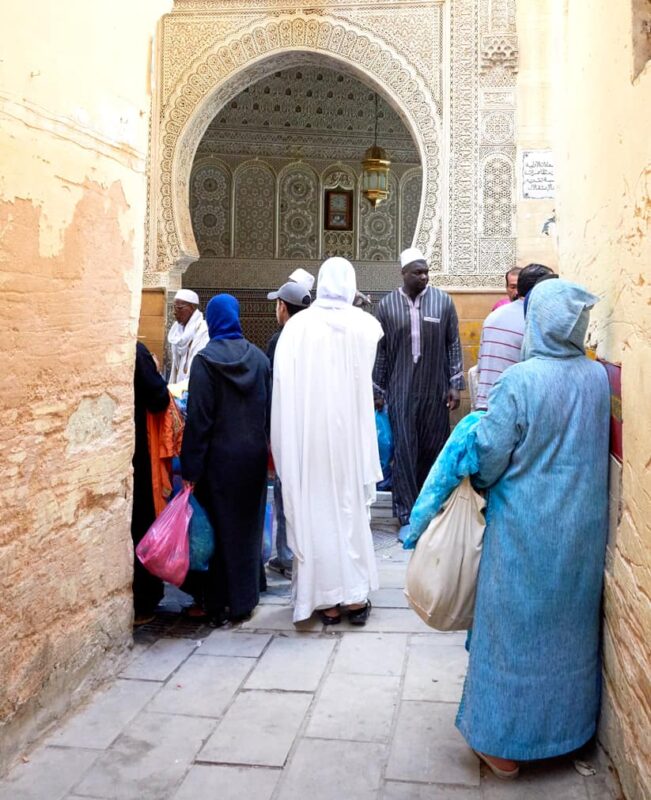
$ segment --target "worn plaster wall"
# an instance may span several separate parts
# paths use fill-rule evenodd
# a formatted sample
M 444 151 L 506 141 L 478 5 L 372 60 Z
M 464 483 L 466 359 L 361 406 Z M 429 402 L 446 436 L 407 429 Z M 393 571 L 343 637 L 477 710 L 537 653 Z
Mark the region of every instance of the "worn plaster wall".
M 649 400 L 651 396 L 651 79 L 651 62 L 634 80 L 632 39 L 631 0 L 595 0 L 591 3 L 570 3 L 554 0 L 554 26 L 558 44 L 554 77 L 557 129 L 556 155 L 559 168 L 558 223 L 561 274 L 585 284 L 602 298 L 592 314 L 591 341 L 600 356 L 622 365 L 622 410 L 624 430 L 621 508 L 614 510 L 605 591 L 605 688 L 600 737 L 615 762 L 626 796 L 631 800 L 651 798 L 651 427 L 649 423 Z M 612 487 L 611 496 L 617 497 L 617 487 Z
M 0 381 L 3 412 L 0 445 L 4 463 L 0 485 L 0 575 L 2 598 L 0 609 L 0 769 L 49 723 L 84 696 L 95 683 L 114 672 L 131 639 L 131 550 L 129 530 L 131 483 L 133 357 L 141 290 L 145 207 L 145 166 L 150 98 L 150 51 L 156 19 L 170 4 L 153 0 L 147 3 L 33 0 L 29 3 L 4 4 L 0 34 L 0 284 L 3 295 Z
M 544 223 L 554 215 L 555 199 L 527 199 L 523 194 L 522 156 L 524 151 L 539 150 L 552 150 L 556 120 L 552 99 L 552 81 L 549 66 L 553 61 L 557 38 L 557 32 L 553 23 L 552 7 L 550 2 L 534 2 L 524 0 L 516 4 L 519 46 L 518 73 L 516 86 L 517 98 L 516 122 L 517 126 L 516 187 L 517 241 L 516 259 L 518 267 L 533 262 L 545 264 L 556 270 L 558 266 L 558 256 L 553 227 L 549 236 L 542 233 Z

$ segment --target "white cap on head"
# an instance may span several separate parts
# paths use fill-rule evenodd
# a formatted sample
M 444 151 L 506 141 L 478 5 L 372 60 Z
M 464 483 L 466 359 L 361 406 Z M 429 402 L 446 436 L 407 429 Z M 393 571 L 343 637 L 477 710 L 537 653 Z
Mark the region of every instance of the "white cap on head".
M 173 299 L 192 304 L 199 306 L 199 298 L 196 292 L 188 289 L 180 289 L 175 295 Z
M 418 248 L 412 248 L 405 249 L 400 255 L 400 264 L 403 269 L 408 265 L 416 261 L 422 261 L 426 262 L 425 256 L 422 253 Z
M 289 280 L 300 284 L 305 287 L 308 292 L 312 290 L 315 280 L 314 276 L 303 268 L 298 268 L 289 275 Z

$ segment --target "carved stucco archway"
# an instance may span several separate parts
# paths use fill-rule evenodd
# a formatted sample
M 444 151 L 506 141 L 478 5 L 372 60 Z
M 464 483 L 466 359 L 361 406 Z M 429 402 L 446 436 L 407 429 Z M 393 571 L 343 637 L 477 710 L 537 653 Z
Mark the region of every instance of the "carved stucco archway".
M 192 228 L 188 198 L 191 172 L 196 150 L 210 122 L 224 106 L 246 87 L 274 71 L 308 63 L 324 64 L 347 70 L 381 94 L 401 116 L 419 151 L 423 173 L 423 188 L 415 241 L 429 257 L 434 253 L 441 216 L 440 200 L 444 195 L 441 185 L 441 136 L 439 110 L 430 89 L 401 55 L 386 40 L 333 17 L 300 13 L 280 16 L 272 21 L 252 24 L 226 39 L 205 49 L 187 70 L 160 115 L 159 170 L 152 182 L 153 212 L 155 256 L 149 260 L 150 282 L 159 282 L 171 269 L 180 274 L 198 255 Z

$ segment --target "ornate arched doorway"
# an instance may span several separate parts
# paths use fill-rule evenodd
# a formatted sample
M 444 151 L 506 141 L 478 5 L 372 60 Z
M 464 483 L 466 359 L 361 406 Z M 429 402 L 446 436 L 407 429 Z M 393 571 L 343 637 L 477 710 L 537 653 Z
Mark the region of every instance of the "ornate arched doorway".
M 152 133 L 152 167 L 155 153 L 157 167 L 151 174 L 148 283 L 170 285 L 198 255 L 188 202 L 192 166 L 197 148 L 208 126 L 220 110 L 247 86 L 272 72 L 303 64 L 318 63 L 349 72 L 377 92 L 397 111 L 413 138 L 419 153 L 422 170 L 422 200 L 413 240 L 432 258 L 440 260 L 441 197 L 441 133 L 440 110 L 430 88 L 412 65 L 383 39 L 355 26 L 324 15 L 305 14 L 281 16 L 265 24 L 253 24 L 215 45 L 209 46 L 184 70 L 174 90 L 159 110 L 160 123 Z

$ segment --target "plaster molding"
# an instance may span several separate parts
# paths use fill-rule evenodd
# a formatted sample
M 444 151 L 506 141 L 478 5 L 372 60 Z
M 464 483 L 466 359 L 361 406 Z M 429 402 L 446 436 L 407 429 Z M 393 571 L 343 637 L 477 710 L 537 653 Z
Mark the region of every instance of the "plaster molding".
M 438 180 L 440 172 L 440 121 L 435 100 L 430 90 L 408 62 L 380 37 L 349 23 L 344 25 L 329 16 L 298 14 L 283 15 L 265 24 L 255 23 L 206 49 L 185 72 L 176 89 L 164 105 L 161 123 L 163 134 L 159 156 L 161 201 L 156 223 L 161 235 L 163 263 L 157 264 L 159 272 L 173 264 L 186 265 L 198 256 L 192 232 L 187 201 L 192 163 L 198 144 L 211 121 L 226 103 L 248 85 L 273 71 L 306 63 L 324 63 L 343 66 L 377 91 L 398 111 L 417 144 L 424 174 L 423 200 L 416 239 L 425 252 L 430 253 L 434 250 L 440 219 Z
M 175 0 L 174 11 L 163 18 L 159 41 L 152 138 L 152 171 L 150 175 L 149 257 L 145 282 L 151 286 L 169 274 L 174 281 L 197 256 L 187 201 L 192 165 L 201 137 L 220 109 L 246 87 L 276 71 L 310 64 L 344 70 L 378 92 L 401 118 L 416 143 L 423 170 L 422 200 L 414 240 L 431 259 L 433 280 L 465 285 L 459 276 L 468 276 L 468 286 L 482 284 L 487 263 L 500 270 L 513 253 L 513 236 L 487 239 L 480 234 L 486 178 L 482 173 L 484 159 L 492 153 L 509 156 L 515 146 L 515 82 L 517 70 L 517 39 L 515 27 L 515 0 L 394 0 L 388 3 L 371 0 L 320 0 L 308 7 L 300 0 Z

